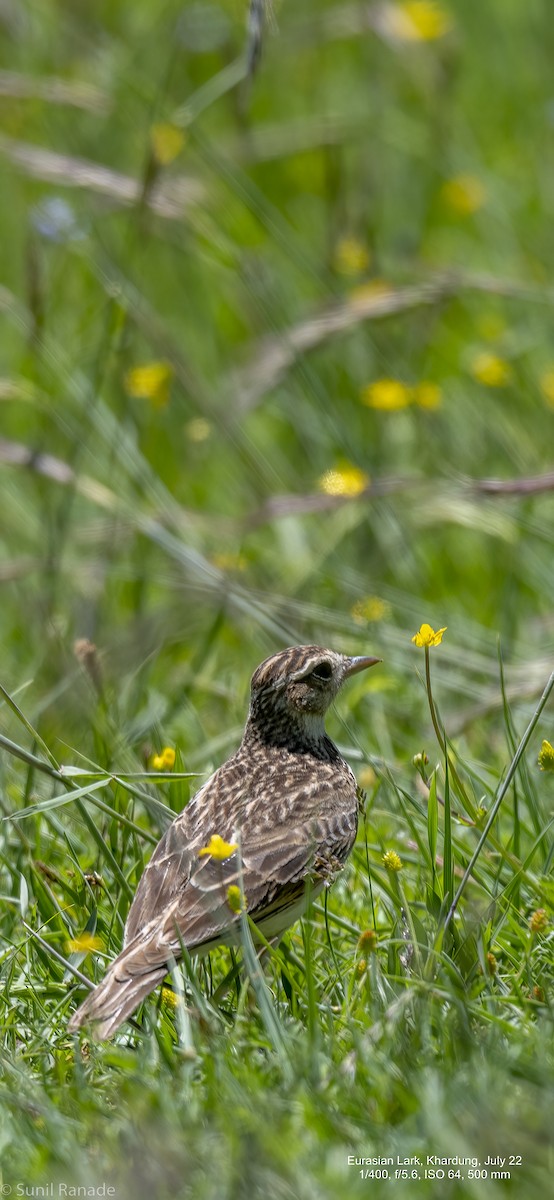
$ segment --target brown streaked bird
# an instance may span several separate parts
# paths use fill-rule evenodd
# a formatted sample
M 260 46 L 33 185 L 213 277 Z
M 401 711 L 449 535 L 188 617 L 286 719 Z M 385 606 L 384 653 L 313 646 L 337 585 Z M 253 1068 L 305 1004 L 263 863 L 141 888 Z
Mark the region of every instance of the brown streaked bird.
M 181 958 L 183 945 L 193 955 L 204 954 L 218 944 L 235 944 L 240 941 L 239 920 L 228 889 L 241 883 L 247 911 L 266 939 L 278 938 L 304 911 L 309 895 L 313 898 L 341 870 L 357 836 L 358 801 L 355 777 L 324 729 L 324 716 L 346 678 L 381 661 L 367 656 L 349 657 L 315 645 L 291 647 L 266 659 L 252 676 L 250 709 L 242 741 L 236 753 L 209 778 L 161 838 L 141 879 L 126 922 L 124 947 L 104 978 L 70 1019 L 70 1032 L 92 1021 L 96 1038 L 108 1038 L 167 974 L 169 962 Z M 207 850 L 216 848 L 218 836 L 227 844 L 228 857 Z

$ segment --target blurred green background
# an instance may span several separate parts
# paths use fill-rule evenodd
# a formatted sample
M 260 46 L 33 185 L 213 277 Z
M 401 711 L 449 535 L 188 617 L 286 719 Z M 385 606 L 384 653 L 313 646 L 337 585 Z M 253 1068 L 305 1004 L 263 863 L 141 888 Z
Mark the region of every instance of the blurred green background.
M 550 673 L 554 643 L 554 347 L 552 338 L 554 25 L 547 0 L 359 2 L 285 0 L 263 10 L 261 57 L 245 0 L 202 2 L 4 0 L 0 8 L 0 315 L 1 680 L 60 764 L 142 772 L 165 744 L 177 747 L 177 769 L 205 773 L 220 763 L 239 741 L 253 667 L 273 649 L 303 641 L 382 656 L 384 666 L 342 695 L 328 725 L 374 799 L 369 838 L 379 895 L 380 854 L 390 845 L 413 856 L 404 887 L 421 909 L 427 878 L 398 796 L 417 792 L 411 758 L 422 749 L 437 758 L 413 635 L 423 621 L 448 628 L 443 645 L 432 652 L 436 695 L 447 728 L 485 809 Z M 186 1090 L 201 1170 L 190 1195 L 242 1195 L 250 1141 L 258 1147 L 249 1188 L 284 1196 L 344 1195 L 344 1147 L 361 1145 L 371 1124 L 403 1127 L 417 1111 L 427 1132 L 451 1108 L 457 1139 L 470 1137 L 455 1098 L 474 1079 L 473 1130 L 488 1128 L 487 1105 L 504 1096 L 499 1153 L 522 1124 L 539 1134 L 551 1052 L 551 940 L 529 944 L 528 914 L 551 903 L 552 786 L 536 769 L 537 731 L 526 776 L 501 829 L 505 856 L 488 862 L 492 895 L 511 887 L 520 853 L 525 893 L 510 895 L 517 947 L 504 958 L 515 1016 L 500 1015 L 493 1036 L 509 1040 L 478 1069 L 460 1045 L 478 1035 L 468 1012 L 444 1044 L 415 1020 L 405 1086 L 380 1106 L 390 1028 L 329 1163 L 334 1134 L 323 1111 L 300 1117 L 289 1179 L 284 1149 L 263 1144 L 255 1116 L 232 1117 L 236 1097 L 274 1094 L 263 1125 L 278 1124 L 291 1081 L 248 1057 L 241 1083 L 204 1077 L 205 1092 Z M 92 912 L 90 895 L 73 891 L 67 857 L 110 877 L 111 867 L 69 804 L 54 814 L 2 825 L 3 971 L 16 992 L 6 992 L 7 1103 L 40 1078 L 39 1127 L 29 1112 L 4 1133 L 10 1167 L 40 1184 L 65 1139 L 102 1144 L 98 1086 L 120 1116 L 105 1160 L 113 1165 L 133 1124 L 133 1060 L 112 1049 L 75 1068 L 60 1009 L 68 981 L 52 962 L 26 940 L 19 918 L 46 923 L 59 952 Z M 49 779 L 3 754 L 3 813 L 50 798 Z M 170 1084 L 144 1049 L 152 1107 L 172 1146 L 185 1136 L 168 1098 L 180 1077 L 166 1034 Z M 99 827 L 132 890 L 150 848 L 125 840 L 114 816 Z M 367 890 L 355 900 L 355 875 L 336 886 L 337 906 L 361 929 L 371 921 Z M 114 786 L 112 804 L 155 838 L 164 824 Z M 92 907 L 111 955 L 121 942 L 111 893 Z M 2 735 L 39 754 L 40 745 L 5 703 L 0 718 Z M 147 788 L 177 812 L 189 796 L 186 780 Z M 484 955 L 506 927 L 482 908 L 477 916 Z M 325 1067 L 345 1105 L 344 1046 Z M 521 1002 L 522 973 L 546 1000 L 538 1016 Z M 403 903 L 393 888 L 381 915 L 391 938 Z M 216 1122 L 231 1174 L 208 1166 Z M 381 1020 L 393 993 L 372 981 Z M 469 1194 L 495 1197 L 498 1185 L 479 1179 Z M 54 873 L 46 902 L 36 861 Z M 178 1187 L 169 1171 L 143 1189 Z M 523 1097 L 505 1071 L 513 1068 L 530 1089 Z M 115 877 L 118 916 L 129 902 Z M 525 1177 L 542 1196 L 546 1173 Z M 363 1097 L 376 1088 L 368 1127 Z M 85 1157 L 79 1180 L 97 1179 Z M 461 846 L 473 846 L 471 830 L 460 827 Z M 356 929 L 343 960 L 353 965 Z M 350 1172 L 352 1195 L 368 1193 Z M 536 949 L 544 979 L 528 965 Z M 429 1075 L 417 1075 L 424 1045 Z M 46 991 L 37 1003 L 37 971 Z M 252 1051 L 252 1027 L 240 1034 Z M 540 736 L 552 736 L 551 713 Z

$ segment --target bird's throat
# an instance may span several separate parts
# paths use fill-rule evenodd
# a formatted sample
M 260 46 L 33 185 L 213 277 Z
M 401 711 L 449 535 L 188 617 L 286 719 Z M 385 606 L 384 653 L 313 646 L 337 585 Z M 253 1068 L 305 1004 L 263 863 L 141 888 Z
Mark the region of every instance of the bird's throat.
M 317 758 L 329 760 L 338 757 L 338 752 L 325 730 L 323 715 L 295 710 L 287 706 L 282 708 L 276 707 L 270 712 L 259 712 L 251 709 L 243 737 L 243 746 L 262 745 L 266 747 L 273 746 L 288 749 L 291 753 L 312 754 Z

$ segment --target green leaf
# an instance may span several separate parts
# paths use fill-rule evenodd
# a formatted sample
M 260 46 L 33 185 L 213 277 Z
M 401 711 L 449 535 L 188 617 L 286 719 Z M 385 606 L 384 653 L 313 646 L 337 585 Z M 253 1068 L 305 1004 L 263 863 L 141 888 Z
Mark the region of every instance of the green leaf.
M 27 807 L 17 812 L 12 813 L 2 819 L 4 820 L 18 820 L 31 815 L 51 810 L 64 805 L 82 797 L 106 787 L 110 782 L 110 778 L 105 778 L 95 783 L 89 784 L 85 786 Z

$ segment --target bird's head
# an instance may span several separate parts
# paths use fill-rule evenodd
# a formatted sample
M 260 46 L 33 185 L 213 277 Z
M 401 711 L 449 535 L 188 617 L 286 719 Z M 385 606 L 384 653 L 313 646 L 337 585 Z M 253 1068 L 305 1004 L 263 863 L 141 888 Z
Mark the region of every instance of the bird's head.
M 308 738 L 324 736 L 323 717 L 345 680 L 352 675 L 381 661 L 377 658 L 368 656 L 348 656 L 314 645 L 289 647 L 267 659 L 255 670 L 251 683 L 250 721 L 255 723 L 262 732 L 267 731 L 268 740 L 283 741 L 287 723 L 293 728 L 304 730 Z

